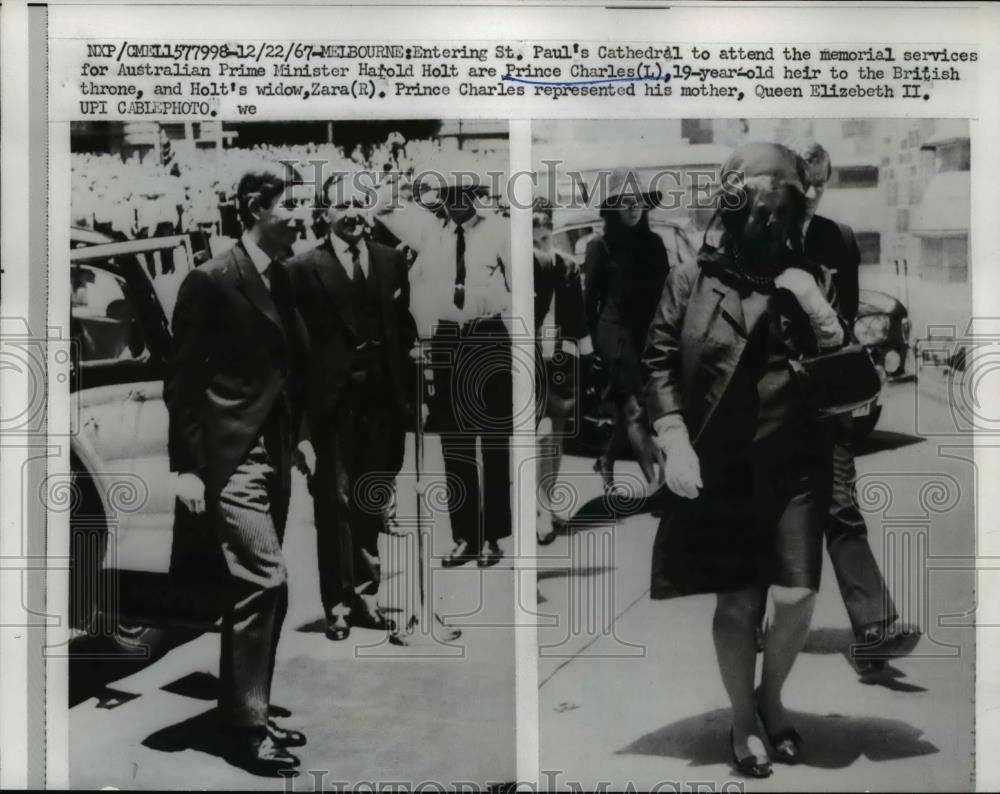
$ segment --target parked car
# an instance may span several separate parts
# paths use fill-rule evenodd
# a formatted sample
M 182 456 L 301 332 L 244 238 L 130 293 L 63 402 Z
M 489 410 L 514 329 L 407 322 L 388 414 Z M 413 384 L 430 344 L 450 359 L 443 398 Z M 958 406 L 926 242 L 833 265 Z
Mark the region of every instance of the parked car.
M 884 292 L 862 289 L 859 293 L 859 305 L 853 331 L 859 342 L 867 347 L 876 365 L 890 382 L 902 380 L 912 376 L 908 371 L 911 327 L 907 309 L 899 300 Z M 882 408 L 880 400 L 855 413 L 854 422 L 855 434 L 861 438 L 872 432 L 880 419 Z
M 175 495 L 167 453 L 168 415 L 163 399 L 163 376 L 170 345 L 169 315 L 179 282 L 195 260 L 189 235 L 107 243 L 77 238 L 70 253 L 71 303 L 71 406 L 73 421 L 70 455 L 73 499 L 70 524 L 70 622 L 78 641 L 87 636 L 103 648 L 154 656 L 167 640 L 166 628 L 182 625 L 211 629 L 219 619 L 216 600 L 177 586 L 170 573 Z

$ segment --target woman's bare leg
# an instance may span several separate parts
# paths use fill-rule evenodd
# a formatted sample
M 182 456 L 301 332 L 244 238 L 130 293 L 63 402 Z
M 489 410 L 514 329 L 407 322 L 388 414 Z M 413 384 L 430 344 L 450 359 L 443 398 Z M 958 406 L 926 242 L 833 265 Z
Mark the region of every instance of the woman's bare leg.
M 792 726 L 781 700 L 783 686 L 805 641 L 809 628 L 815 603 L 816 592 L 808 588 L 773 586 L 770 591 L 774 610 L 772 621 L 765 636 L 761 686 L 759 690 L 758 703 L 769 730 L 772 734 L 778 734 Z
M 536 466 L 538 487 L 537 536 L 544 541 L 555 532 L 552 519 L 554 510 L 553 497 L 558 479 L 562 454 L 562 439 L 566 422 L 564 416 L 552 416 L 543 421 L 539 428 L 538 445 L 538 458 Z
M 713 623 L 713 634 L 720 673 L 733 709 L 733 738 L 735 752 L 740 759 L 752 755 L 760 762 L 767 761 L 767 754 L 758 727 L 754 689 L 756 660 L 755 633 L 762 594 L 758 587 L 729 593 L 719 593 Z

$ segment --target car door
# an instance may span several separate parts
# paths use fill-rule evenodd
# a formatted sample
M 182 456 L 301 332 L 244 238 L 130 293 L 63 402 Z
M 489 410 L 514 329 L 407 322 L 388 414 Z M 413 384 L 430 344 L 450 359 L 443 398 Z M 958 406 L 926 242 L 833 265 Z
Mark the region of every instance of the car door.
M 166 425 L 157 428 L 150 418 L 157 416 L 157 400 L 162 406 L 162 380 L 166 338 L 161 308 L 137 258 L 131 254 L 105 257 L 108 246 L 96 246 L 71 253 L 72 300 L 71 305 L 72 364 L 78 389 L 73 396 L 77 426 L 73 452 L 103 500 L 108 533 L 104 567 L 120 570 L 166 571 L 169 565 L 172 521 L 166 520 L 165 502 L 172 512 L 173 489 L 167 472 Z

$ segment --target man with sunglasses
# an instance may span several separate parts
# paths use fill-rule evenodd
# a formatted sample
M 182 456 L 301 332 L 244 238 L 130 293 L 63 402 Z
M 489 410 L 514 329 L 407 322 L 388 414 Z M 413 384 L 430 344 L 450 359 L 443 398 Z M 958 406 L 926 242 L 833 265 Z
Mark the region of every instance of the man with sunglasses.
M 411 413 L 414 384 L 408 356 L 416 334 L 409 310 L 409 286 L 403 253 L 368 239 L 371 196 L 356 175 L 334 174 L 325 181 L 318 204 L 326 210 L 329 232 L 320 245 L 289 262 L 299 305 L 311 337 L 311 354 L 307 366 L 306 408 L 316 455 L 316 467 L 310 485 L 314 506 L 321 594 L 329 640 L 346 640 L 353 626 L 386 631 L 388 622 L 376 602 L 380 582 L 379 533 L 383 531 L 394 491 L 394 480 L 402 465 L 407 416 Z

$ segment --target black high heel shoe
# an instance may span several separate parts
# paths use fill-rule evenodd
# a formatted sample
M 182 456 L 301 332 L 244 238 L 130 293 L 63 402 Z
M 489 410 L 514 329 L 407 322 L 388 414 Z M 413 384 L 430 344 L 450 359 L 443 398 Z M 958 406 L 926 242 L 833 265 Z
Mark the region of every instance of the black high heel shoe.
M 607 494 L 614 486 L 614 477 L 613 464 L 606 458 L 602 455 L 595 460 L 593 470 L 601 476 L 604 490 Z
M 772 734 L 763 713 L 758 703 L 757 713 L 768 740 L 774 750 L 774 760 L 779 763 L 790 765 L 797 765 L 801 757 L 801 747 L 803 743 L 802 736 L 791 726 L 778 733 Z
M 735 770 L 748 777 L 757 778 L 766 778 L 771 776 L 773 772 L 771 761 L 760 762 L 754 755 L 747 756 L 741 759 L 736 754 L 734 734 L 734 730 L 731 726 L 730 733 L 730 748 Z

